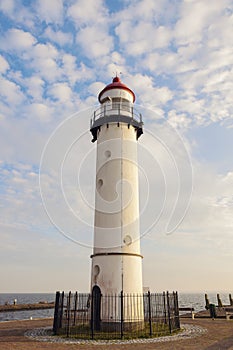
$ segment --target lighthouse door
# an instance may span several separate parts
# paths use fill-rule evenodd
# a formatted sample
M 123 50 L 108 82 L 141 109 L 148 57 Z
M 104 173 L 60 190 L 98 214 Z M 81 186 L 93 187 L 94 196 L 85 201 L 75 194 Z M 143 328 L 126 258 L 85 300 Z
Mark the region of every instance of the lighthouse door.
M 94 286 L 92 290 L 92 326 L 94 330 L 100 330 L 101 316 L 101 291 L 99 287 L 98 286 Z

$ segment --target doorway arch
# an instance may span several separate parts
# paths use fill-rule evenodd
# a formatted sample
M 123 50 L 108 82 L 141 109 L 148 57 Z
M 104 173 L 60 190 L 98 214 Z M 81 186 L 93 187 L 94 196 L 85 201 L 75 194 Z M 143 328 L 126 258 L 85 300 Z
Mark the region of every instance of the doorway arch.
M 99 331 L 101 327 L 101 292 L 100 288 L 96 285 L 95 285 L 92 290 L 92 326 L 93 330 Z

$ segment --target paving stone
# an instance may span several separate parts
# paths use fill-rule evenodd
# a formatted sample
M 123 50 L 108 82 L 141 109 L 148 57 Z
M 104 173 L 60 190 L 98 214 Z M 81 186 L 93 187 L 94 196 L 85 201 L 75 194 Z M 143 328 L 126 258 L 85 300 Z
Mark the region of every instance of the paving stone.
M 25 333 L 25 336 L 36 341 L 57 343 L 72 344 L 83 344 L 100 345 L 123 344 L 134 344 L 153 343 L 170 342 L 199 336 L 208 331 L 206 329 L 197 325 L 184 324 L 182 327 L 181 332 L 175 335 L 161 337 L 151 338 L 136 339 L 126 340 L 88 340 L 69 338 L 63 338 L 59 336 L 53 336 L 51 328 L 41 328 L 30 330 Z

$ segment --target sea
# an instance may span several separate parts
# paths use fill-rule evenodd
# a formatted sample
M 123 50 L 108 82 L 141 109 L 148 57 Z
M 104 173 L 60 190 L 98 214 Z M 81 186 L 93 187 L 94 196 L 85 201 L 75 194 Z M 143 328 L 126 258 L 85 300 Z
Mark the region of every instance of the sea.
M 18 304 L 26 304 L 42 302 L 51 302 L 55 301 L 55 293 L 0 293 L 0 305 L 4 305 L 6 303 L 13 304 L 16 299 Z M 45 310 L 30 310 L 22 311 L 4 312 L 0 312 L 0 322 L 15 320 L 35 319 L 42 318 L 48 318 L 53 317 L 54 313 L 54 309 L 47 309 Z M 178 293 L 179 299 L 179 307 L 192 307 L 197 312 L 205 309 L 205 293 Z M 220 293 L 221 302 L 225 305 L 229 305 L 229 293 Z M 210 303 L 217 305 L 217 293 L 207 293 Z
M 15 299 L 17 302 L 17 304 L 30 304 L 42 302 L 51 302 L 55 301 L 55 293 L 0 293 L 0 305 L 6 305 L 4 303 L 13 304 Z M 16 311 L 4 312 L 0 312 L 0 322 L 14 320 L 36 319 L 39 318 L 48 318 L 53 317 L 54 313 L 54 309 L 45 309 L 43 310 L 32 310 Z

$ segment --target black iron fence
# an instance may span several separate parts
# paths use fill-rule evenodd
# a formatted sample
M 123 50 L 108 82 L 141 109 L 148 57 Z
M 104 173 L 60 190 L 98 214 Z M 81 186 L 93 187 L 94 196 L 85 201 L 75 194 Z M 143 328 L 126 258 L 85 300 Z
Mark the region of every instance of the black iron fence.
M 157 293 L 133 294 L 125 294 L 122 292 L 118 295 L 102 295 L 97 293 L 87 294 L 57 292 L 55 306 L 53 330 L 55 335 L 61 335 L 69 337 L 74 337 L 86 339 L 122 339 L 144 337 L 153 337 L 167 335 L 172 333 L 180 328 L 178 298 L 177 292 L 156 294 Z

